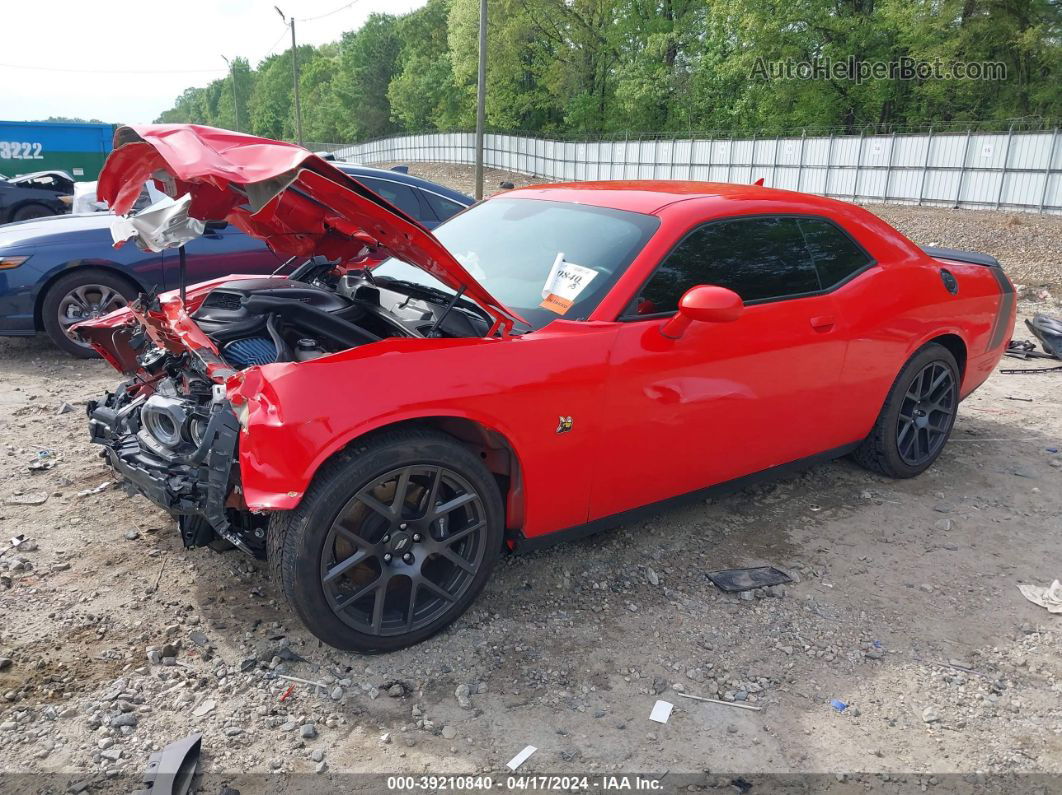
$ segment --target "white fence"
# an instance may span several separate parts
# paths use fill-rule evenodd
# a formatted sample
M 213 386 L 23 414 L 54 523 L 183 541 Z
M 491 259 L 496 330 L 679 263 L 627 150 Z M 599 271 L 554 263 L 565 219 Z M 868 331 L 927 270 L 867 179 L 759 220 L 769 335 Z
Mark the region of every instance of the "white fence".
M 766 185 L 855 201 L 874 201 L 955 207 L 1062 213 L 1062 143 L 1057 129 L 1041 132 L 906 134 L 730 139 L 665 138 L 565 141 L 505 134 L 488 134 L 485 138 L 485 166 L 552 180 L 671 179 L 747 183 L 763 178 Z M 474 164 L 474 133 L 429 133 L 392 137 L 349 146 L 328 146 L 338 157 L 364 163 L 429 161 Z

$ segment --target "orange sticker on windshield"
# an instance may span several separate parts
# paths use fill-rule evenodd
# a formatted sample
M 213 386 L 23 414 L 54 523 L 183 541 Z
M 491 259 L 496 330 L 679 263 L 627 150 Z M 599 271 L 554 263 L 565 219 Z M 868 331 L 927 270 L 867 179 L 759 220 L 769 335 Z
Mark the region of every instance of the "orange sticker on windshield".
M 593 269 L 564 261 L 564 253 L 559 252 L 554 261 L 541 292 L 543 300 L 538 306 L 563 316 L 571 307 L 578 297 L 597 274 Z
M 551 293 L 539 304 L 539 307 L 553 312 L 559 315 L 563 315 L 571 308 L 573 301 Z

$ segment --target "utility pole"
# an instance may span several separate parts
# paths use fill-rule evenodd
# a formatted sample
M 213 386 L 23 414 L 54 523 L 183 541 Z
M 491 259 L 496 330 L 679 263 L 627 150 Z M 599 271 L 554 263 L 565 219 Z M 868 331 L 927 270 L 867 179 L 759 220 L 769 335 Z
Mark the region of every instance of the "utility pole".
M 475 141 L 475 197 L 478 201 L 483 198 L 483 170 L 485 110 L 486 74 L 487 48 L 487 0 L 480 0 L 479 39 L 478 79 L 477 98 L 477 115 Z
M 295 19 L 292 15 L 287 21 L 291 28 L 292 44 L 292 54 L 293 88 L 295 111 L 295 122 L 297 143 L 301 146 L 303 145 L 303 140 L 301 120 L 301 110 L 299 90 L 299 82 L 296 43 Z M 284 22 L 286 16 L 277 6 L 273 6 Z
M 220 55 L 230 68 L 232 83 L 234 107 L 234 124 L 236 132 L 240 130 L 238 103 L 236 80 L 235 66 L 234 62 L 230 61 L 225 55 Z

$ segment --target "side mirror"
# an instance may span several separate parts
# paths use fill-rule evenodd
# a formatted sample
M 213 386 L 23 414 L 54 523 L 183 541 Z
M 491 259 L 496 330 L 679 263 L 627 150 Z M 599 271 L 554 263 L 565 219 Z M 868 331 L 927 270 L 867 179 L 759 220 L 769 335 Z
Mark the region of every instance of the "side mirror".
M 743 309 L 743 301 L 737 293 L 727 288 L 709 285 L 700 285 L 690 289 L 681 297 L 676 314 L 661 325 L 660 331 L 663 336 L 678 340 L 693 321 L 704 322 L 732 322 L 739 317 Z

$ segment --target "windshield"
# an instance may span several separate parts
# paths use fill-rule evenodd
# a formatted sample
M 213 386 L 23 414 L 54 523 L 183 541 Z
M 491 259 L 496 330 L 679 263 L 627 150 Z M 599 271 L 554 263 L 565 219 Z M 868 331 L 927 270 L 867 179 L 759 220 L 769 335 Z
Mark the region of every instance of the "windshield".
M 573 320 L 585 320 L 652 235 L 659 223 L 656 217 L 638 213 L 552 201 L 504 198 L 487 201 L 458 215 L 436 229 L 434 235 L 490 294 L 526 319 L 535 330 L 560 317 Z M 391 257 L 373 270 L 373 277 L 401 280 L 453 292 L 421 269 Z

